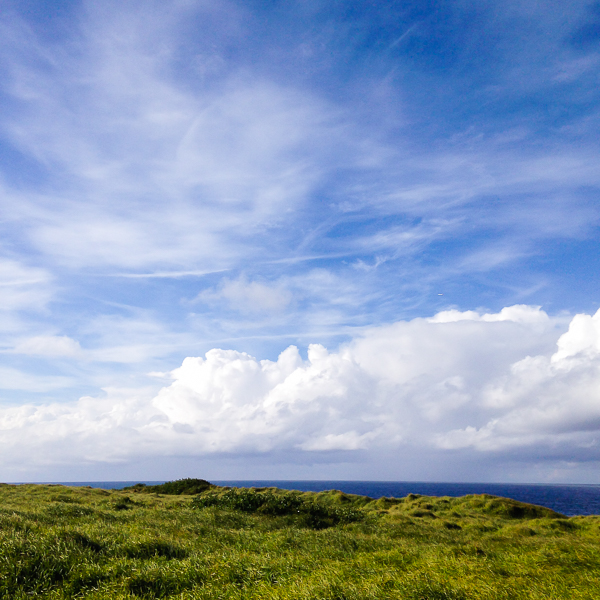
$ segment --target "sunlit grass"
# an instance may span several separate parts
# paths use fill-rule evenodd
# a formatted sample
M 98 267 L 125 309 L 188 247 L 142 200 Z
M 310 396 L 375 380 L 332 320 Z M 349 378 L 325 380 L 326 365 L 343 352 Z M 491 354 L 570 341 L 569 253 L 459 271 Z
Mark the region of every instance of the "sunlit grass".
M 199 495 L 169 495 L 142 488 L 120 491 L 41 485 L 0 486 L 0 598 L 101 599 L 135 598 L 333 600 L 401 599 L 418 600 L 600 598 L 600 517 L 563 517 L 550 510 L 488 496 L 469 496 L 462 498 L 434 498 L 411 495 L 404 499 L 371 499 L 334 492 L 306 493 L 271 490 L 252 491 L 212 488 Z

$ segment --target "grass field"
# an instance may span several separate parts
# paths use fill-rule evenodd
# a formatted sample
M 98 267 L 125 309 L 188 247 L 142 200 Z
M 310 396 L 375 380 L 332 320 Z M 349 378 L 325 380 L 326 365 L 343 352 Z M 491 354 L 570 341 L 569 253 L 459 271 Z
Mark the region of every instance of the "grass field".
M 410 495 L 403 499 L 371 499 L 334 492 L 311 493 L 217 488 L 189 480 L 166 487 L 150 488 L 140 486 L 120 491 L 45 485 L 0 485 L 0 598 L 97 599 L 147 598 L 213 599 L 222 598 L 259 598 L 317 600 L 399 599 L 418 600 L 600 598 L 600 517 L 564 517 L 548 509 L 484 495 L 459 498 L 438 498 Z

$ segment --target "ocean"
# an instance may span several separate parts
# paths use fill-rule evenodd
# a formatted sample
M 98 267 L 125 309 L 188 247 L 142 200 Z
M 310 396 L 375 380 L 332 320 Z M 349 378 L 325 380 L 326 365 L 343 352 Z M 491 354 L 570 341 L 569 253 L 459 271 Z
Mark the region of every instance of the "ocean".
M 568 516 L 600 514 L 600 485 L 578 485 L 566 484 L 562 485 L 532 484 L 407 482 L 315 480 L 311 481 L 266 480 L 211 480 L 213 484 L 236 487 L 268 487 L 272 486 L 284 489 L 307 491 L 321 491 L 334 489 L 349 493 L 368 496 L 373 498 L 386 497 L 403 497 L 411 493 L 432 496 L 463 496 L 469 494 L 489 494 L 547 507 Z M 86 486 L 107 489 L 121 489 L 139 482 L 137 481 L 99 481 L 94 482 L 55 482 L 63 485 Z M 149 485 L 164 483 L 164 481 L 141 481 Z

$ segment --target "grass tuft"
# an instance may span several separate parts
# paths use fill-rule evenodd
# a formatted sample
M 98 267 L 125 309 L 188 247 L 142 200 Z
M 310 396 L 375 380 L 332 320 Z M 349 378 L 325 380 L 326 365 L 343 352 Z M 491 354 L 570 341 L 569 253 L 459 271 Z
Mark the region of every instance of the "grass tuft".
M 241 599 L 252 600 L 531 600 L 571 598 L 597 600 L 600 587 L 600 517 L 567 517 L 544 508 L 486 495 L 438 498 L 412 494 L 406 497 L 375 499 L 338 492 L 305 493 L 268 488 L 240 489 L 204 485 L 189 479 L 162 486 L 138 486 L 122 491 L 42 485 L 0 486 L 0 599 L 95 600 L 169 598 L 183 600 Z M 197 494 L 189 494 L 196 484 L 203 488 Z

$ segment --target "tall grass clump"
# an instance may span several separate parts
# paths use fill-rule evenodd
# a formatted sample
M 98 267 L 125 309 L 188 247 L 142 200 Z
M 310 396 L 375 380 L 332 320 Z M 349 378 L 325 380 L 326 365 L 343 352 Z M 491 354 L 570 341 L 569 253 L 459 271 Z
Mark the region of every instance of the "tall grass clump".
M 230 510 L 235 510 L 265 516 L 280 516 L 293 517 L 293 521 L 296 525 L 316 529 L 320 529 L 360 521 L 365 517 L 364 513 L 356 508 L 336 505 L 321 498 L 300 493 L 277 491 L 270 489 L 261 489 L 232 488 L 224 490 L 212 490 L 197 496 L 191 504 L 197 508 L 213 507 Z

